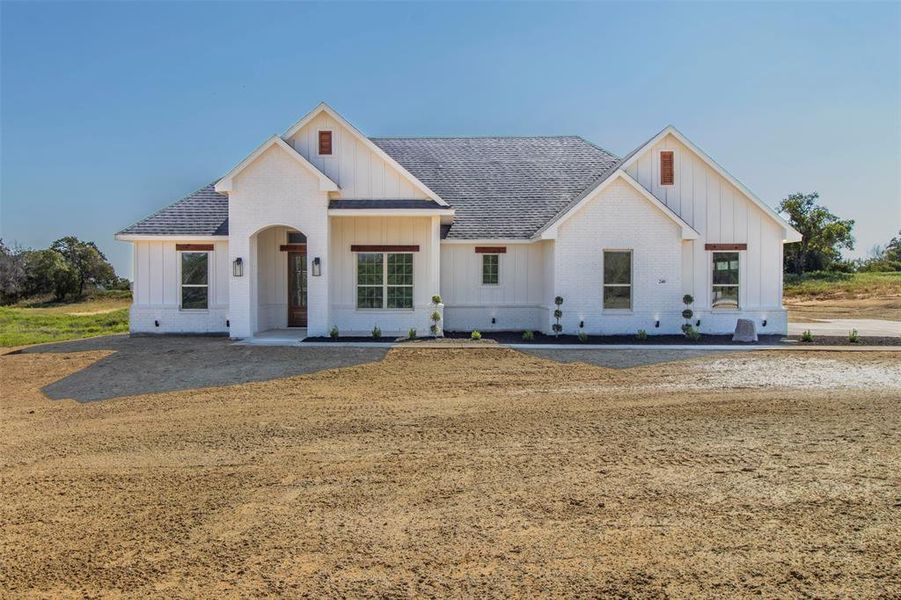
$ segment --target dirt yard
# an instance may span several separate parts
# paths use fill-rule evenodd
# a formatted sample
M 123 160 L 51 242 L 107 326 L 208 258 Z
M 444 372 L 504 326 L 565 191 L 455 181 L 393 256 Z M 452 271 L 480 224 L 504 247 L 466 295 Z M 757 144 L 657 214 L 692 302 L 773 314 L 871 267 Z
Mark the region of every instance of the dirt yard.
M 109 351 L 0 356 L 3 413 L 0 428 L 0 596 L 252 597 L 257 596 L 552 596 L 675 597 L 901 597 L 901 362 L 897 354 L 865 352 L 735 353 L 622 369 L 558 362 L 499 348 L 431 350 L 393 349 L 379 362 L 277 380 L 81 403 L 47 399 L 39 389 L 102 359 Z

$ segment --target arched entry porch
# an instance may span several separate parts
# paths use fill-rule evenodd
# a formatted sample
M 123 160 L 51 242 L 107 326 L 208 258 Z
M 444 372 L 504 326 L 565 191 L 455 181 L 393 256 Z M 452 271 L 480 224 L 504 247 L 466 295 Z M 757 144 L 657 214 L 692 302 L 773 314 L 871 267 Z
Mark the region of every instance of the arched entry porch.
M 254 335 L 273 330 L 294 329 L 299 334 L 304 333 L 309 323 L 309 263 L 306 235 L 297 229 L 282 225 L 274 225 L 265 228 L 254 234 L 251 247 L 255 249 L 256 266 L 253 284 L 256 309 Z

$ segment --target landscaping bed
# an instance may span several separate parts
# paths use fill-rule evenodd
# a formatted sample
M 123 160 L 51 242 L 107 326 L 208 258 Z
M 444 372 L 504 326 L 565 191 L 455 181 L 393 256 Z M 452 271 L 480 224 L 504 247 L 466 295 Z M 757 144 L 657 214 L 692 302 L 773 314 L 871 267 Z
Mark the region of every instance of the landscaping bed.
M 650 335 L 641 340 L 632 335 L 589 335 L 583 343 L 576 335 L 563 334 L 558 337 L 546 334 L 534 333 L 533 341 L 527 342 L 523 341 L 522 332 L 481 332 L 481 341 L 470 340 L 471 332 L 445 332 L 445 336 L 437 341 L 448 340 L 478 344 L 511 344 L 588 346 L 595 345 L 645 345 L 649 346 L 662 345 L 676 345 L 711 346 L 732 345 L 736 346 L 775 345 L 850 346 L 901 346 L 901 338 L 888 336 L 861 336 L 857 343 L 851 343 L 847 336 L 815 336 L 811 342 L 802 342 L 800 336 L 760 335 L 757 343 L 737 342 L 732 340 L 732 335 L 708 335 L 702 334 L 699 340 L 693 341 L 682 335 Z M 335 338 L 322 336 L 305 338 L 302 342 L 357 343 L 398 343 L 409 344 L 435 341 L 432 337 L 411 339 L 400 337 L 343 336 Z

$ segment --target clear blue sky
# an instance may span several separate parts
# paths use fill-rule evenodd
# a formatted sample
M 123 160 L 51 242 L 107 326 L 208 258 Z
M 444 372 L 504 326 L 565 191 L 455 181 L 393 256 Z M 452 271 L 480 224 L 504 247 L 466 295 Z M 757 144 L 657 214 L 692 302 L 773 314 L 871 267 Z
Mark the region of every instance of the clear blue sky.
M 771 205 L 793 191 L 820 191 L 822 202 L 843 217 L 857 219 L 858 254 L 889 239 L 901 227 L 901 9 L 899 3 L 474 4 L 122 3 L 1 3 L 2 43 L 0 233 L 6 241 L 38 248 L 67 233 L 98 242 L 122 275 L 130 275 L 130 245 L 112 240 L 118 230 L 223 174 L 272 133 L 280 132 L 323 99 L 370 135 L 577 134 L 622 155 L 671 122 Z

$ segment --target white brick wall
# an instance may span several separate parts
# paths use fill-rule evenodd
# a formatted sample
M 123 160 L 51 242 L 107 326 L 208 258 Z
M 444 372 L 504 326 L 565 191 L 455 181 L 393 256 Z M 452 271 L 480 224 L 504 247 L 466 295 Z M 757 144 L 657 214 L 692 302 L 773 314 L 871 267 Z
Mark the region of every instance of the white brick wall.
M 307 236 L 307 261 L 320 256 L 322 276 L 312 277 L 312 269 L 308 267 L 308 331 L 310 335 L 326 335 L 329 327 L 328 279 L 329 275 L 328 246 L 329 230 L 327 193 L 319 191 L 318 179 L 279 148 L 274 146 L 264 153 L 235 179 L 234 189 L 229 195 L 229 261 L 241 256 L 245 261 L 244 277 L 230 277 L 230 301 L 231 337 L 249 337 L 258 331 L 256 275 L 257 269 L 256 234 L 270 226 L 279 225 L 297 229 Z
M 555 295 L 563 296 L 564 332 L 577 333 L 580 320 L 585 322 L 585 332 L 601 334 L 631 333 L 644 328 L 650 333 L 677 333 L 681 325 L 682 295 L 681 269 L 682 245 L 680 228 L 626 183 L 617 181 L 561 225 L 557 237 L 554 256 Z M 604 311 L 602 304 L 603 270 L 603 254 L 604 250 L 633 250 L 632 311 Z M 654 329 L 654 322 L 660 319 L 661 329 Z M 553 320 L 551 315 L 548 331 Z

